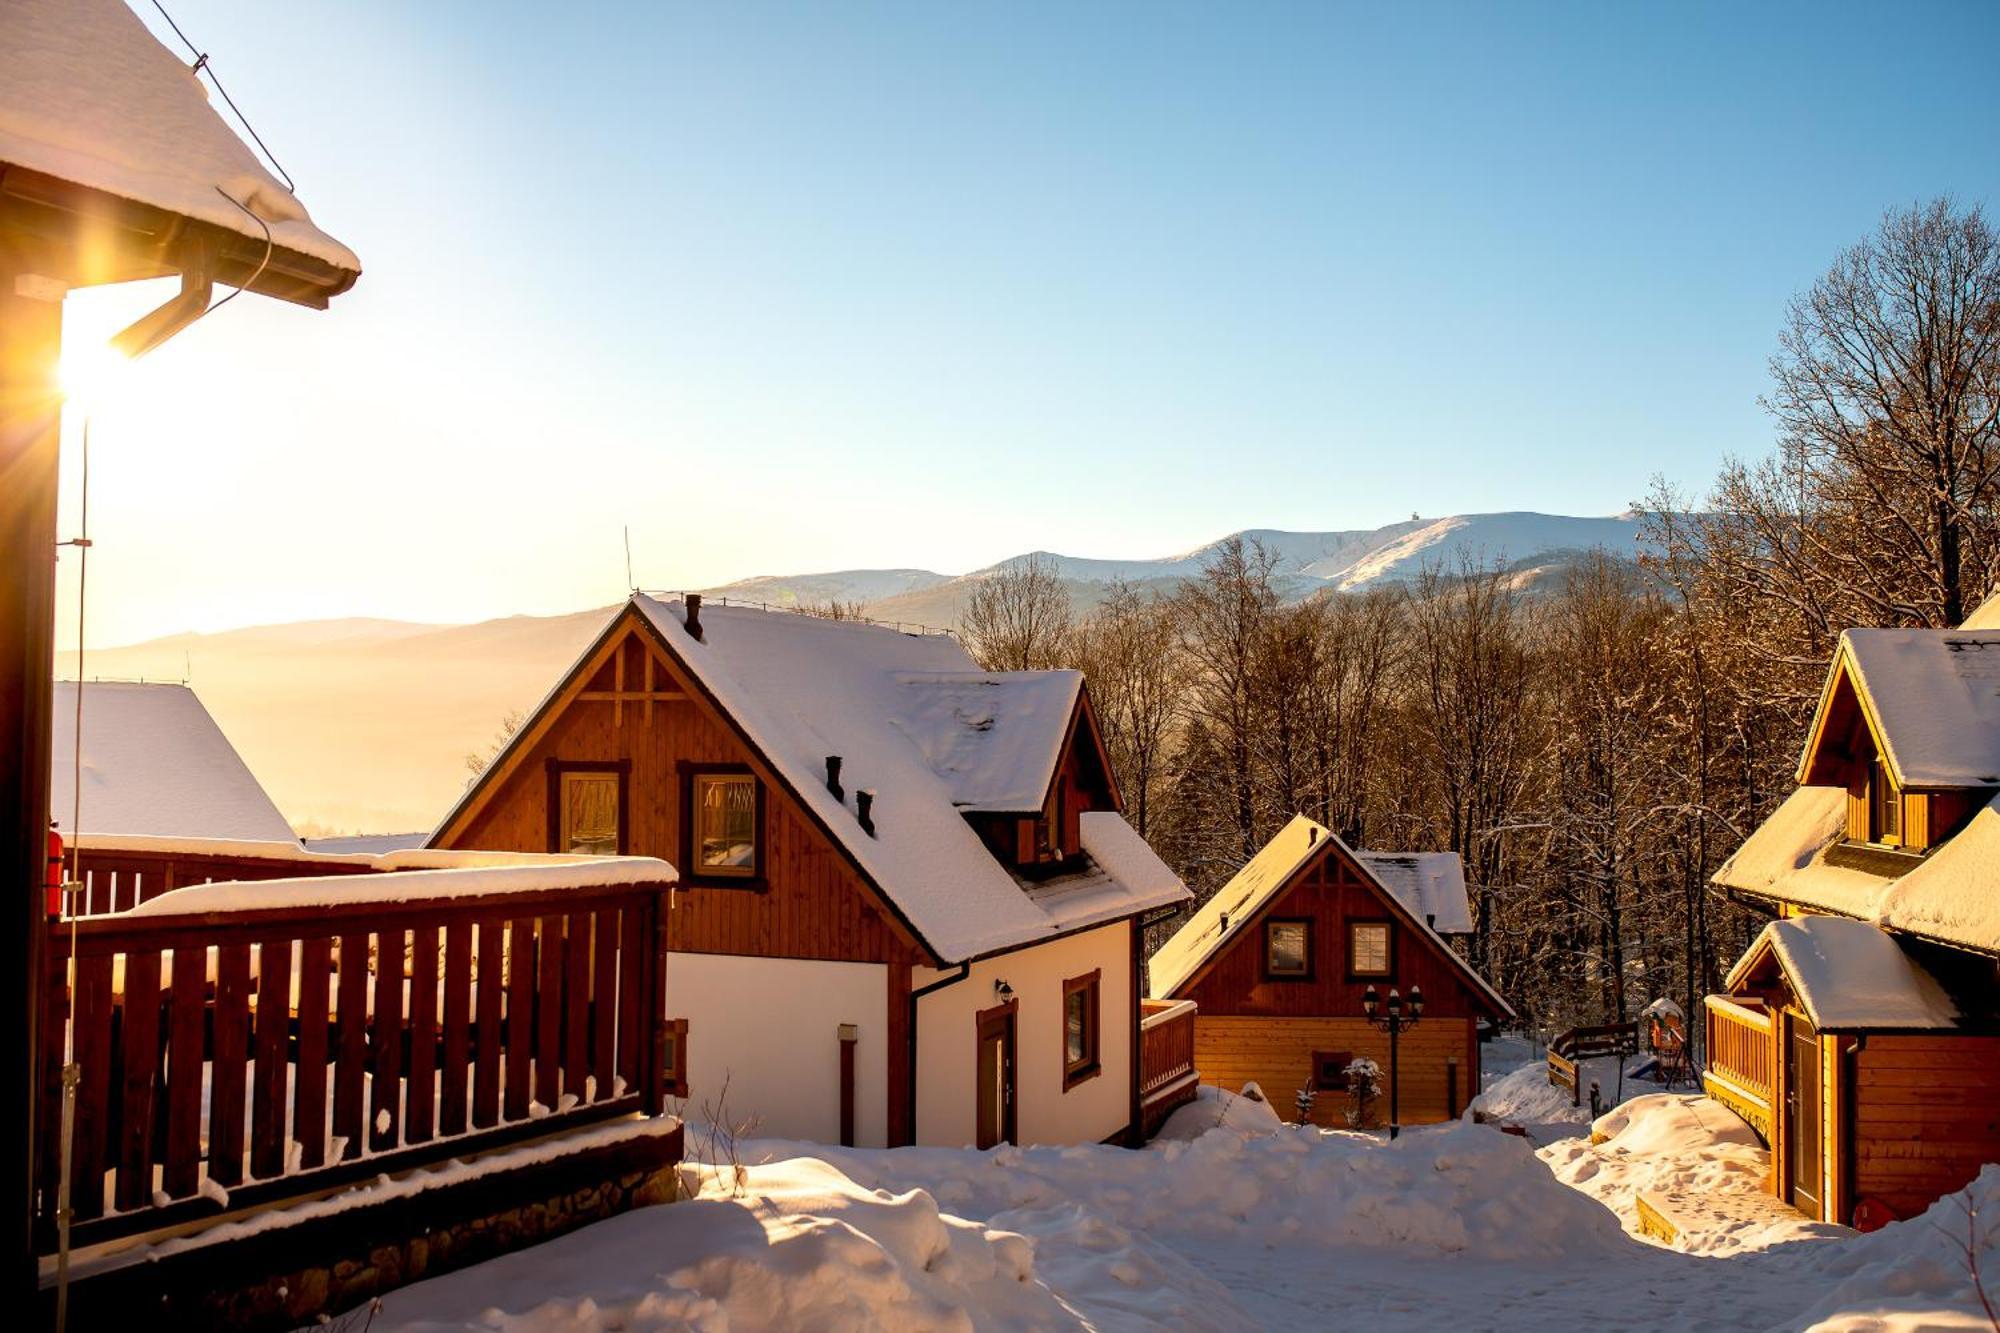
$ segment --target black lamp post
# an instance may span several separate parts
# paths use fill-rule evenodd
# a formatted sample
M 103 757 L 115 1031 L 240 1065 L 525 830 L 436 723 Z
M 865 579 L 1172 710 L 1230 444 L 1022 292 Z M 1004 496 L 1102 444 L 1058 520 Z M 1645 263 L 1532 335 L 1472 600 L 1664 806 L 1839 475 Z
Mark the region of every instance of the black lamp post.
M 1420 986 L 1413 985 L 1406 1010 L 1404 999 L 1396 988 L 1390 988 L 1386 1002 L 1379 1001 L 1375 987 L 1371 984 L 1366 988 L 1363 998 L 1364 1011 L 1371 1024 L 1388 1033 L 1390 1046 L 1390 1139 L 1399 1137 L 1399 1037 L 1402 1032 L 1417 1025 L 1420 1020 L 1424 1002 Z

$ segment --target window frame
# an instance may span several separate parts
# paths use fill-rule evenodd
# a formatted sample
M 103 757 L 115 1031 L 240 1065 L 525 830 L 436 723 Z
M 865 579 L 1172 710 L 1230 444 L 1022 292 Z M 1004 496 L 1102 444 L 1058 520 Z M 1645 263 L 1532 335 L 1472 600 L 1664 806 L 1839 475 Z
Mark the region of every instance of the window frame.
M 616 855 L 628 855 L 630 832 L 629 812 L 630 760 L 574 760 L 551 758 L 544 763 L 547 794 L 547 841 L 551 853 L 570 854 L 565 842 L 563 789 L 565 776 L 571 774 L 615 774 L 617 782 L 617 814 Z
M 1101 1012 L 1102 972 L 1100 968 L 1085 974 L 1063 980 L 1063 1002 L 1059 1011 L 1059 1047 L 1063 1068 L 1062 1087 L 1065 1092 L 1102 1074 Z M 1072 995 L 1084 994 L 1084 1025 L 1085 1051 L 1081 1059 L 1071 1060 L 1068 1047 L 1068 1016 Z
M 769 887 L 766 871 L 766 783 L 750 765 L 739 763 L 698 763 L 682 760 L 676 765 L 679 782 L 679 868 L 683 885 L 764 891 Z M 720 872 L 698 866 L 695 854 L 696 836 L 696 790 L 704 777 L 749 777 L 755 792 L 752 845 L 752 867 L 748 873 Z
M 1345 1068 L 1358 1056 L 1354 1050 L 1327 1050 L 1315 1049 L 1312 1053 L 1313 1066 L 1311 1073 L 1312 1086 L 1316 1092 L 1348 1092 L 1349 1086 Z M 1323 1073 L 1328 1060 L 1336 1061 L 1336 1078 L 1332 1081 L 1325 1080 Z
M 1392 919 L 1385 917 L 1353 917 L 1346 922 L 1347 930 L 1346 972 L 1347 980 L 1353 982 L 1393 981 L 1396 977 L 1397 947 L 1395 924 Z M 1356 965 L 1355 935 L 1358 928 L 1378 926 L 1383 929 L 1385 966 L 1381 971 L 1362 971 Z
M 1263 979 L 1267 982 L 1300 982 L 1309 983 L 1315 981 L 1317 960 L 1315 944 L 1316 924 L 1313 917 L 1269 917 L 1263 922 L 1261 967 Z M 1274 928 L 1280 926 L 1301 926 L 1304 932 L 1304 966 L 1302 971 L 1295 972 L 1274 970 L 1272 964 L 1272 939 Z

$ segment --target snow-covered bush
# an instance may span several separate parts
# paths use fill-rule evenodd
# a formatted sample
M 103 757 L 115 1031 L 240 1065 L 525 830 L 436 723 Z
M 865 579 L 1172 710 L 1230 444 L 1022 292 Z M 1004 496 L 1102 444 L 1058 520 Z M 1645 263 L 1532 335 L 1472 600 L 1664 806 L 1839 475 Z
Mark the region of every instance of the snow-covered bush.
M 1379 1064 L 1366 1056 L 1354 1058 L 1344 1069 L 1348 1091 L 1348 1103 L 1345 1113 L 1346 1124 L 1352 1129 L 1365 1129 L 1373 1126 L 1376 1119 L 1376 1105 L 1381 1093 Z
M 1313 1109 L 1316 1098 L 1316 1091 L 1310 1086 L 1302 1086 L 1295 1092 L 1295 1108 L 1298 1125 L 1302 1128 L 1309 1127 L 1313 1124 Z

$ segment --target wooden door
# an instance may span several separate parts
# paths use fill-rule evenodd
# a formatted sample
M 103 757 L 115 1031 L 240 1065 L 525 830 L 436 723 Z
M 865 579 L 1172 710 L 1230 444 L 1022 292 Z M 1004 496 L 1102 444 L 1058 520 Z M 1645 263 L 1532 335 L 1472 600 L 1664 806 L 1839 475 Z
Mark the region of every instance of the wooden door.
M 1786 1013 L 1786 1103 L 1787 1123 L 1786 1172 L 1789 1202 L 1811 1218 L 1822 1219 L 1822 1064 L 1819 1034 L 1809 1021 L 1797 1014 Z
M 1015 1006 L 1011 1003 L 979 1013 L 977 1020 L 976 1094 L 977 1098 L 977 1148 L 991 1148 L 1001 1142 L 1017 1143 L 1015 1080 Z

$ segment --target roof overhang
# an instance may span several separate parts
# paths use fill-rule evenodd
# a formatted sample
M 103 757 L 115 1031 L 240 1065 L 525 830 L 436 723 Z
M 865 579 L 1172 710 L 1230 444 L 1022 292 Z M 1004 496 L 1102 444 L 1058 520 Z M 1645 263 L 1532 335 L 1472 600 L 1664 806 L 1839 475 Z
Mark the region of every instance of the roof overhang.
M 237 231 L 78 184 L 0 160 L 0 231 L 22 247 L 37 271 L 75 288 L 169 276 L 182 272 L 194 252 L 206 252 L 215 281 L 320 310 L 358 281 L 359 273 L 277 244 L 252 238 Z

